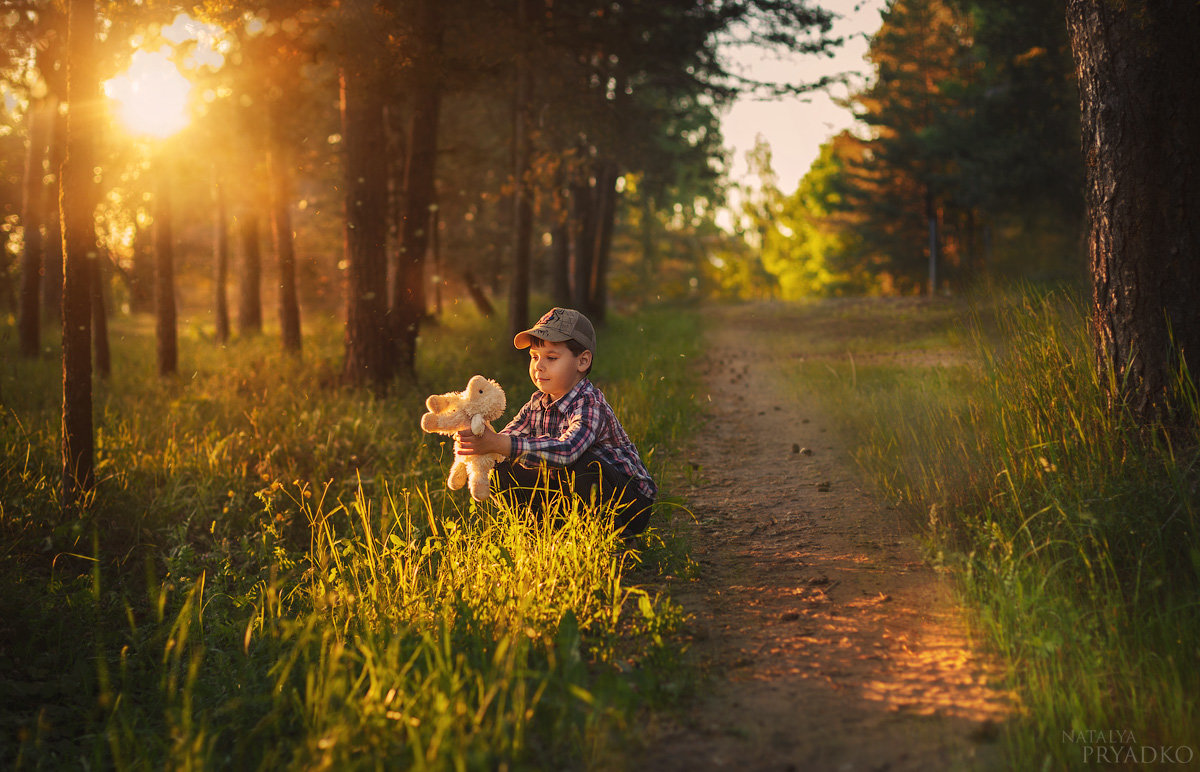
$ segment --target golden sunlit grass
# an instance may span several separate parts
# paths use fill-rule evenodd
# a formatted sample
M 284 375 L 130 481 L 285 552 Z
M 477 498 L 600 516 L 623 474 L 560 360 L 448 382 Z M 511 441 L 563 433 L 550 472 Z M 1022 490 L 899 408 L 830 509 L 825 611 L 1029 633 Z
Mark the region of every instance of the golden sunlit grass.
M 1200 747 L 1200 713 L 1191 697 L 1200 689 L 1200 560 L 1199 455 L 1195 444 L 1171 445 L 1135 429 L 1125 416 L 1107 409 L 1106 386 L 1094 371 L 1084 317 L 1079 307 L 1061 297 L 1009 296 L 977 313 L 975 338 L 947 356 L 846 358 L 805 363 L 805 376 L 822 380 L 838 400 L 827 404 L 860 441 L 860 459 L 888 494 L 926 528 L 934 559 L 955 570 L 977 612 L 977 624 L 1005 664 L 1006 680 L 1018 693 L 1022 713 L 1008 724 L 1015 768 L 1075 768 L 1086 766 L 1083 746 L 1062 739 L 1074 732 L 1120 730 L 1148 747 Z M 863 309 L 863 326 L 902 330 L 885 306 Z M 875 692 L 880 700 L 912 700 L 921 689 L 880 683 Z M 944 316 L 947 329 L 964 325 Z
M 638 555 L 626 552 L 595 513 L 565 502 L 549 527 L 500 502 L 477 506 L 443 488 L 449 450 L 418 427 L 425 395 L 478 369 L 502 380 L 516 405 L 532 389 L 518 361 L 485 319 L 447 316 L 423 335 L 420 387 L 399 387 L 381 397 L 336 386 L 342 331 L 314 323 L 301 361 L 284 355 L 269 335 L 216 347 L 198 335 L 181 337 L 181 378 L 159 379 L 153 372 L 153 338 L 138 325 L 114 322 L 114 378 L 96 387 L 97 493 L 84 512 L 64 517 L 57 508 L 56 358 L 0 357 L 0 549 L 0 637 L 6 660 L 0 688 L 0 757 L 5 765 L 129 768 L 562 768 L 620 753 L 611 743 L 628 715 L 678 673 L 670 637 L 679 616 L 668 600 L 648 595 L 628 577 L 632 566 L 645 575 L 674 558 L 660 534 L 647 536 Z M 651 327 L 671 357 L 643 347 L 609 347 L 596 372 L 660 478 L 667 474 L 660 447 L 686 424 L 692 408 L 680 370 L 696 338 L 693 316 L 661 313 L 613 322 L 607 333 L 614 341 Z

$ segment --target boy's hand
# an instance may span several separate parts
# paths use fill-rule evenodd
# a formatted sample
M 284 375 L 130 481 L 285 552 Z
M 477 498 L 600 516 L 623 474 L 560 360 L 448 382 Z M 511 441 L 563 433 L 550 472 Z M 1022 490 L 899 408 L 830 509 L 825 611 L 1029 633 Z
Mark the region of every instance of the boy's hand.
M 486 425 L 482 434 L 477 436 L 468 430 L 458 432 L 455 436 L 455 453 L 462 456 L 481 455 L 489 453 L 497 453 L 506 457 L 511 456 L 512 446 L 511 440 L 507 435 L 496 432 Z

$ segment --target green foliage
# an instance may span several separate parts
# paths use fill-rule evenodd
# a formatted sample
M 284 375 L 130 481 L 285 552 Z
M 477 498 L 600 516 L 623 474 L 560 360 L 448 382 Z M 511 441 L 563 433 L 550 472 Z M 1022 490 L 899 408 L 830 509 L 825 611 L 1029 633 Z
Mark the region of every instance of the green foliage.
M 1082 747 L 1062 739 L 1067 732 L 1114 729 L 1131 732 L 1138 746 L 1200 746 L 1200 716 L 1188 696 L 1200 688 L 1200 558 L 1200 448 L 1136 430 L 1129 418 L 1108 405 L 1106 382 L 1094 369 L 1081 308 L 1059 295 L 1027 295 L 976 313 L 974 345 L 966 352 L 940 354 L 907 366 L 840 368 L 829 381 L 844 398 L 836 409 L 862 443 L 861 460 L 889 495 L 926 527 L 933 556 L 955 570 L 979 611 L 978 624 L 1007 664 L 1020 704 L 1010 735 L 1017 768 L 1071 768 L 1085 766 Z
M 850 100 L 870 131 L 859 136 L 845 132 L 835 139 L 832 174 L 823 158 L 805 182 L 831 194 L 816 203 L 801 191 L 787 209 L 798 212 L 801 228 L 789 222 L 783 263 L 798 290 L 823 279 L 820 267 L 851 278 L 850 287 L 893 292 L 919 292 L 927 282 L 932 227 L 936 234 L 938 287 L 966 288 L 990 276 L 1044 280 L 1076 279 L 1083 263 L 1078 247 L 1082 225 L 1082 166 L 1078 146 L 1078 106 L 1061 2 L 978 0 L 899 0 L 889 4 L 869 51 L 875 78 Z M 804 218 L 811 218 L 822 238 L 815 238 Z
M 421 347 L 422 384 L 398 385 L 383 396 L 337 386 L 339 340 L 335 326 L 308 336 L 304 361 L 278 354 L 276 341 L 254 337 L 218 349 L 197 335 L 182 336 L 180 378 L 160 380 L 153 373 L 152 338 L 124 321 L 114 328 L 114 377 L 97 391 L 98 489 L 80 511 L 63 514 L 57 506 L 56 358 L 25 361 L 6 351 L 0 373 L 0 542 L 5 558 L 0 567 L 0 760 L 11 767 L 220 768 L 545 768 L 618 758 L 614 739 L 645 699 L 672 699 L 680 667 L 673 635 L 682 615 L 669 599 L 649 594 L 630 577 L 678 571 L 671 535 L 653 530 L 631 551 L 608 531 L 606 514 L 564 500 L 544 521 L 496 500 L 479 506 L 443 487 L 450 450 L 444 437 L 421 434 L 417 422 L 427 393 L 460 388 L 470 374 L 483 371 L 505 384 L 512 414 L 531 390 L 520 362 L 485 320 L 463 312 L 427 329 Z M 596 374 L 661 483 L 674 475 L 661 448 L 674 441 L 695 410 L 684 374 L 697 343 L 694 315 L 653 310 L 602 329 Z M 654 345 L 621 345 L 642 335 Z

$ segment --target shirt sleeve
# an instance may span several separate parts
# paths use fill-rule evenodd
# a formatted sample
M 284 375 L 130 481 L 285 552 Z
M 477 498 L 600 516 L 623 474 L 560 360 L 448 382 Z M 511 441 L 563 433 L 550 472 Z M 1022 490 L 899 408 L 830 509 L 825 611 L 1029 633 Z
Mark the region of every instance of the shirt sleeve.
M 517 413 L 500 432 L 501 433 L 512 435 L 523 435 L 528 434 L 530 425 L 529 412 L 530 414 L 530 402 L 526 402 Z
M 568 416 L 566 425 L 559 436 L 532 437 L 512 435 L 513 460 L 526 465 L 541 461 L 553 466 L 569 466 L 578 460 L 586 450 L 595 443 L 597 436 L 597 427 L 601 417 L 594 400 L 582 400 L 578 408 Z

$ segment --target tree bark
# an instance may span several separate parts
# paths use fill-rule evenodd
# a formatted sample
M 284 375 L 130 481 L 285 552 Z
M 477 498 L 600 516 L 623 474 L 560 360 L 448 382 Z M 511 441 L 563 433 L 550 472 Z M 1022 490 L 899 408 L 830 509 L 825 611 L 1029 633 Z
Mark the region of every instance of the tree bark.
M 404 216 L 401 224 L 399 256 L 394 282 L 392 315 L 399 369 L 410 376 L 415 376 L 416 340 L 425 311 L 424 262 L 428 246 L 430 214 L 436 202 L 437 133 L 441 101 L 441 85 L 438 70 L 442 31 L 438 0 L 417 0 L 414 12 L 411 76 L 412 104 L 406 171 Z
M 152 238 L 143 228 L 135 224 L 135 229 L 132 248 L 132 264 L 130 270 L 123 275 L 128 285 L 131 312 L 139 313 L 150 313 L 154 306 L 154 270 Z
M 263 320 L 262 316 L 261 283 L 262 265 L 259 215 L 251 205 L 238 219 L 238 226 L 243 262 L 239 293 L 239 306 L 238 321 L 239 333 L 245 337 L 262 333 Z
M 347 7 L 346 53 L 341 74 L 341 113 L 345 158 L 345 181 L 346 322 L 343 376 L 348 383 L 382 388 L 393 376 L 396 359 L 388 324 L 387 301 L 387 139 L 384 124 L 383 93 L 385 84 L 380 71 L 382 46 L 375 43 L 376 30 L 362 21 L 375 15 L 374 3 L 362 2 Z
M 215 340 L 222 345 L 226 344 L 230 337 L 230 320 L 228 302 L 229 233 L 226 196 L 222 182 L 218 177 L 213 183 L 214 225 L 214 296 Z
M 45 207 L 44 160 L 46 152 L 48 123 L 52 119 L 43 105 L 32 106 L 28 112 L 29 134 L 29 147 L 27 156 L 23 192 L 22 222 L 24 237 L 24 249 L 21 262 L 21 282 L 19 292 L 19 321 L 18 332 L 20 353 L 26 357 L 37 357 L 40 351 L 41 307 L 41 282 L 44 258 L 44 244 L 42 230 Z
M 1087 171 L 1087 205 L 1090 224 L 1089 253 L 1093 284 L 1091 326 L 1098 371 L 1110 387 L 1114 405 L 1125 405 L 1144 427 L 1161 421 L 1169 428 L 1182 428 L 1195 418 L 1183 401 L 1178 376 L 1184 366 L 1194 386 L 1200 362 L 1200 314 L 1195 313 L 1200 291 L 1200 130 L 1200 67 L 1196 66 L 1196 31 L 1200 29 L 1200 6 L 1193 0 L 1163 0 L 1153 3 L 1118 4 L 1101 0 L 1068 0 L 1067 20 L 1078 76 L 1082 113 L 1082 145 Z
M 157 358 L 159 374 L 163 376 L 175 374 L 178 368 L 177 325 L 174 278 L 174 253 L 171 190 L 172 178 L 169 158 L 166 153 L 159 153 L 157 166 L 154 229 L 154 241 L 156 260 L 155 285 Z
M 571 186 L 571 234 L 572 238 L 571 261 L 569 273 L 572 305 L 577 309 L 586 312 L 591 292 L 592 266 L 596 241 L 595 204 L 594 192 L 586 171 L 580 171 L 581 178 L 576 180 Z
M 91 315 L 91 286 L 96 264 L 97 248 L 91 205 L 93 197 L 94 138 L 97 134 L 96 117 L 99 91 L 93 63 L 95 15 L 93 0 L 71 0 L 68 13 L 68 84 L 67 151 L 61 174 L 60 219 L 62 223 L 64 260 L 62 310 L 62 507 L 66 510 L 75 506 L 81 496 L 94 487 L 94 448 L 92 402 Z
M 51 121 L 49 156 L 49 170 L 52 176 L 51 193 L 46 199 L 47 212 L 44 222 L 46 237 L 44 242 L 43 265 L 41 288 L 42 292 L 42 311 L 44 319 L 49 323 L 61 321 L 64 271 L 63 230 L 59 200 L 61 188 L 61 172 L 66 154 L 67 134 L 67 125 L 64 117 L 55 110 L 52 114 Z
M 533 210 L 529 180 L 531 151 L 530 126 L 530 103 L 532 87 L 532 76 L 526 45 L 518 45 L 516 57 L 513 134 L 513 173 L 514 195 L 513 204 L 514 236 L 513 264 L 509 279 L 508 335 L 513 336 L 525 329 L 529 322 L 530 269 L 533 225 Z M 517 0 L 517 34 L 523 36 L 530 32 L 529 4 L 531 0 Z
M 618 176 L 617 165 L 611 161 L 605 161 L 597 171 L 596 238 L 587 306 L 587 314 L 594 324 L 604 324 L 607 307 L 607 277 L 610 259 L 612 237 L 615 225 L 617 191 L 616 184 Z
M 279 104 L 272 104 L 270 117 L 267 160 L 272 218 L 272 230 L 279 271 L 279 314 L 282 344 L 285 351 L 297 354 L 301 351 L 301 333 L 300 314 L 296 281 L 296 268 L 295 249 L 290 210 L 291 182 L 283 142 L 279 128 Z
M 107 307 L 104 288 L 106 284 L 106 266 L 112 264 L 106 255 L 104 259 L 97 257 L 92 264 L 91 289 L 91 310 L 92 332 L 95 372 L 103 379 L 107 379 L 111 373 L 111 356 L 107 324 Z M 96 202 L 93 198 L 93 208 Z

